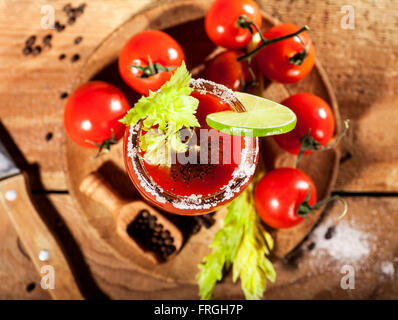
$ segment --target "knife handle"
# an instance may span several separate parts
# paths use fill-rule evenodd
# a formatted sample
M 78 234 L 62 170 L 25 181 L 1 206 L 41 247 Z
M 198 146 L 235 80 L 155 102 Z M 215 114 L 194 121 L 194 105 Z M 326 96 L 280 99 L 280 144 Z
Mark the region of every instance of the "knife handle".
M 24 175 L 20 174 L 10 178 L 0 181 L 0 202 L 7 213 L 32 261 L 40 276 L 44 277 L 50 273 L 49 268 L 43 268 L 43 266 L 49 265 L 53 267 L 54 273 L 54 289 L 47 289 L 52 298 L 57 300 L 59 299 L 72 300 L 84 299 L 75 281 L 75 279 L 60 247 L 51 232 L 42 220 L 32 203 Z

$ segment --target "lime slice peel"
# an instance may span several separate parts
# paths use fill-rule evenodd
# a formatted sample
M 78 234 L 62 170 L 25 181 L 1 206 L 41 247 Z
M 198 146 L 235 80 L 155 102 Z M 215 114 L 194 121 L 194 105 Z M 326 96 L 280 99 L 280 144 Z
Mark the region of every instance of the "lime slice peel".
M 245 108 L 247 112 L 224 111 L 207 115 L 206 121 L 209 126 L 222 132 L 233 135 L 244 136 L 268 136 L 280 134 L 288 132 L 295 128 L 297 120 L 296 116 L 292 110 L 282 105 L 270 100 L 257 96 L 246 93 L 235 92 L 236 96 Z

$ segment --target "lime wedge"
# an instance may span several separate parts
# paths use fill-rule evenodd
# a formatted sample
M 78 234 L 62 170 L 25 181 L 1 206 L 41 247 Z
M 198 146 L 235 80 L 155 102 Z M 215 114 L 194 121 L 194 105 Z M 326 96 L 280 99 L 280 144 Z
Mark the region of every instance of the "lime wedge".
M 206 121 L 209 126 L 222 132 L 233 135 L 244 136 L 270 136 L 285 133 L 293 130 L 296 125 L 297 118 L 293 111 L 286 107 L 270 100 L 257 96 L 245 93 L 235 92 L 235 94 L 247 111 L 245 112 L 226 111 L 214 113 L 207 115 Z

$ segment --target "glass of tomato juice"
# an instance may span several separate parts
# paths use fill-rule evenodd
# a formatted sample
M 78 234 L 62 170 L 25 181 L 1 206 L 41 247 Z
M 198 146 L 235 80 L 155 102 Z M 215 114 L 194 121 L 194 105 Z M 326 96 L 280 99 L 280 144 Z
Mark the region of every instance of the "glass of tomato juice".
M 129 176 L 135 186 L 144 198 L 151 204 L 171 213 L 186 215 L 196 215 L 208 213 L 216 210 L 228 203 L 241 193 L 251 180 L 257 164 L 259 143 L 257 137 L 250 137 L 232 136 L 209 127 L 206 122 L 206 116 L 211 113 L 229 110 L 240 112 L 244 112 L 245 108 L 234 95 L 232 91 L 224 86 L 202 79 L 193 79 L 190 86 L 195 90 L 190 94 L 199 100 L 196 116 L 200 125 L 191 132 L 195 135 L 196 148 L 190 149 L 189 157 L 185 154 L 174 154 L 174 160 L 170 166 L 158 165 L 153 165 L 144 159 L 144 153 L 140 148 L 140 137 L 145 133 L 142 129 L 142 121 L 132 126 L 126 127 L 124 138 L 124 161 Z

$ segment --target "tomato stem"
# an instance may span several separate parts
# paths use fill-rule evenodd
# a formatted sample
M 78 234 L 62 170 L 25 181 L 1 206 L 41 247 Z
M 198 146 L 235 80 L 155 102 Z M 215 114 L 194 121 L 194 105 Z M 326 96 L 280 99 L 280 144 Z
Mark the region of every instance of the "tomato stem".
M 320 208 L 330 202 L 336 200 L 341 202 L 344 206 L 344 207 L 343 211 L 339 217 L 339 219 L 340 219 L 345 216 L 348 210 L 348 206 L 346 202 L 343 198 L 338 195 L 335 195 L 322 200 L 315 204 L 311 206 L 308 201 L 309 201 L 310 196 L 311 192 L 311 188 L 309 190 L 304 201 L 299 206 L 297 210 L 297 212 L 298 216 L 303 217 L 307 220 L 308 218 L 308 214 L 313 214 L 315 209 L 316 210 Z
M 150 58 L 151 57 L 148 57 L 149 63 L 147 66 L 133 65 L 135 64 L 129 65 L 129 66 L 137 69 L 141 71 L 142 71 L 142 75 L 138 76 L 140 78 L 147 78 L 159 73 L 164 72 L 168 72 L 173 70 L 177 67 L 173 66 L 169 67 L 165 67 L 161 64 L 157 62 L 153 63 Z
M 316 151 L 322 151 L 331 149 L 335 147 L 339 144 L 341 139 L 345 136 L 349 128 L 349 120 L 345 120 L 344 122 L 344 126 L 345 126 L 343 130 L 339 135 L 334 143 L 328 145 L 322 148 L 322 144 L 317 141 L 311 136 L 310 135 L 310 129 L 301 139 L 301 143 L 300 150 L 297 157 L 296 162 L 296 166 L 297 166 L 302 157 L 305 153 L 305 152 L 309 150 Z
M 102 153 L 103 150 L 105 150 L 105 152 L 109 152 L 111 148 L 111 146 L 117 144 L 117 140 L 115 138 L 114 131 L 112 127 L 111 130 L 111 138 L 105 140 L 101 143 L 98 143 L 91 141 L 87 139 L 86 141 L 90 143 L 91 143 L 97 147 L 98 147 L 98 151 L 95 157 L 94 157 L 95 159 L 99 157 Z
M 253 36 L 253 31 L 252 27 L 256 29 L 256 30 L 259 34 L 262 41 L 263 42 L 267 41 L 267 39 L 265 39 L 261 31 L 257 25 L 253 22 L 249 20 L 249 19 L 246 15 L 242 15 L 238 17 L 237 23 L 238 27 L 242 27 L 243 28 L 248 29 L 252 36 Z
M 289 38 L 294 37 L 307 30 L 310 28 L 306 25 L 296 32 L 280 37 L 271 39 L 267 39 L 262 35 L 261 31 L 256 24 L 249 20 L 247 16 L 241 15 L 237 21 L 238 26 L 248 29 L 253 36 L 253 31 L 252 27 L 254 27 L 259 34 L 262 42 L 261 45 L 252 51 L 238 58 L 238 61 L 246 60 L 250 58 L 260 51 L 260 50 L 266 46 L 276 42 L 282 41 Z M 304 60 L 308 54 L 307 48 L 304 44 L 304 50 L 299 52 L 289 59 L 290 62 L 296 64 L 301 64 Z M 299 37 L 301 42 L 303 43 L 302 39 Z
M 306 45 L 301 37 L 299 36 L 300 41 L 303 46 L 303 50 L 300 51 L 295 54 L 289 58 L 289 62 L 293 64 L 298 66 L 302 64 L 307 56 L 308 56 L 308 52 L 309 46 Z

